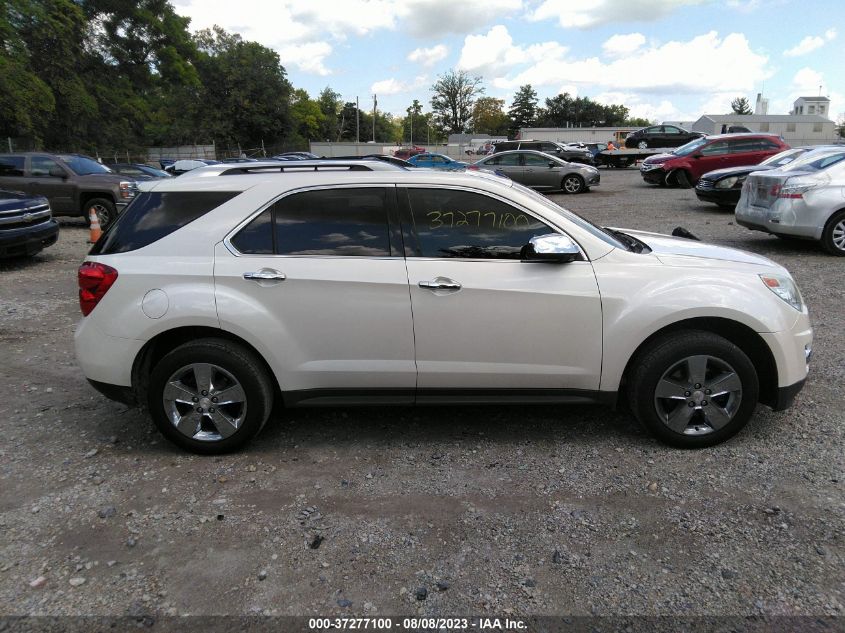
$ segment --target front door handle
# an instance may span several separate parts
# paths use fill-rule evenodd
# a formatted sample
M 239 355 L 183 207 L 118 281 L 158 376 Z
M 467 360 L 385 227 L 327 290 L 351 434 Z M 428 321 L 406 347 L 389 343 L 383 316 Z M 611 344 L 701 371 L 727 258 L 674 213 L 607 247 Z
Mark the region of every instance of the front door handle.
M 450 279 L 442 277 L 438 277 L 432 281 L 421 281 L 418 283 L 419 287 L 434 290 L 460 290 L 462 287 L 460 283 Z
M 247 272 L 243 273 L 243 278 L 246 280 L 263 281 L 268 281 L 272 282 L 277 281 L 284 281 L 286 278 L 285 274 L 277 270 L 268 268 L 262 268 L 261 270 L 254 272 Z

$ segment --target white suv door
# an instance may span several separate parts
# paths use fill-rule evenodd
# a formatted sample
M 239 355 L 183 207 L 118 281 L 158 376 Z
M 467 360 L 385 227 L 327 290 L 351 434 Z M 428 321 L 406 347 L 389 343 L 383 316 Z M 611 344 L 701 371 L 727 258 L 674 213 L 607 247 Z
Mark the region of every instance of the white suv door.
M 521 249 L 533 236 L 559 232 L 524 210 L 486 194 L 454 188 L 429 186 L 398 189 L 413 311 L 418 375 L 418 401 L 426 400 L 426 390 L 516 389 L 595 390 L 599 388 L 602 348 L 602 317 L 599 292 L 592 265 L 587 260 L 558 264 L 519 261 Z
M 416 379 L 412 320 L 405 262 L 398 246 L 402 238 L 390 235 L 388 213 L 395 213 L 395 187 L 356 186 L 308 189 L 282 197 L 240 227 L 215 250 L 215 293 L 221 326 L 240 335 L 257 346 L 276 373 L 287 400 L 318 398 L 329 403 L 333 397 L 360 396 L 376 402 L 412 402 Z

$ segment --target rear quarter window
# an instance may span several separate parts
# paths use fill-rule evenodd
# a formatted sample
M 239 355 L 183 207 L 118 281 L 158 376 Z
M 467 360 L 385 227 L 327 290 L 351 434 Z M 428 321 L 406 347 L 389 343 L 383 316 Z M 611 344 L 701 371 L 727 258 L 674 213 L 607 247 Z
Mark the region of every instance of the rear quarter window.
M 90 255 L 103 255 L 127 252 L 139 249 L 149 245 L 180 229 L 236 196 L 241 192 L 157 192 L 153 191 L 140 193 L 108 229 L 90 251 Z

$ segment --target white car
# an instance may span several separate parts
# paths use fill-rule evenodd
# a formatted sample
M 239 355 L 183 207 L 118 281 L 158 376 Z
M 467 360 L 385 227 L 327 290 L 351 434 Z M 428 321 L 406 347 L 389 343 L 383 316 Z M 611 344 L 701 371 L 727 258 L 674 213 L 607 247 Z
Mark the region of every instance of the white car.
M 601 402 L 626 405 L 659 439 L 682 448 L 718 444 L 741 430 L 761 402 L 778 410 L 789 406 L 806 378 L 813 337 L 807 309 L 788 271 L 768 259 L 737 250 L 656 234 L 600 228 L 527 188 L 492 175 L 384 168 L 363 160 L 299 168 L 285 162 L 202 167 L 176 179 L 144 183 L 140 195 L 93 248 L 79 272 L 81 319 L 75 334 L 77 358 L 93 387 L 112 398 L 143 403 L 163 434 L 185 449 L 206 454 L 233 450 L 255 436 L 275 406 Z

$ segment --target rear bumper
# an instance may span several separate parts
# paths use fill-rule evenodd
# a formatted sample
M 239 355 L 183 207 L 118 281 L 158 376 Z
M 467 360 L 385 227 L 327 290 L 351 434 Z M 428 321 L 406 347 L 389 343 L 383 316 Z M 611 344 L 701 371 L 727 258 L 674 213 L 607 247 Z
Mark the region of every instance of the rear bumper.
M 55 243 L 58 239 L 59 225 L 55 220 L 51 219 L 34 226 L 0 231 L 0 258 L 32 255 Z
M 131 387 L 111 384 L 93 380 L 88 378 L 89 384 L 100 393 L 111 400 L 116 401 L 130 406 L 134 406 L 138 403 L 134 392 Z
M 74 335 L 76 358 L 86 378 L 91 381 L 130 388 L 132 384 L 132 368 L 136 357 L 144 345 L 145 341 L 110 336 L 104 333 L 96 324 L 92 316 L 81 318 Z

